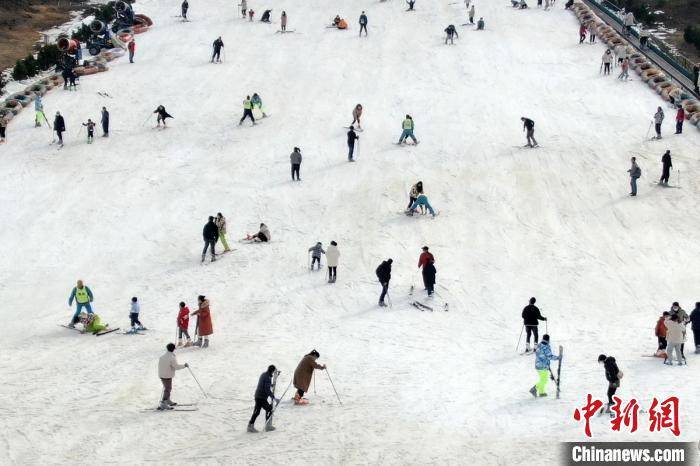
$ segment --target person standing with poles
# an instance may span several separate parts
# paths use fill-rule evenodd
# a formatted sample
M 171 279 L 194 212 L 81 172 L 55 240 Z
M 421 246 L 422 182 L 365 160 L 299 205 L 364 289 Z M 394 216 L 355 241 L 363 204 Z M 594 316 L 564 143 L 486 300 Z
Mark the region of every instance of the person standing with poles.
M 353 162 L 355 161 L 353 157 L 354 151 L 355 141 L 358 140 L 359 142 L 359 136 L 355 132 L 353 126 L 350 126 L 349 130 L 347 134 L 348 156 L 348 161 Z
M 294 404 L 299 405 L 304 405 L 309 403 L 308 399 L 303 398 L 304 394 L 308 391 L 313 376 L 314 370 L 326 370 L 326 365 L 321 365 L 316 362 L 320 355 L 317 350 L 314 349 L 302 358 L 297 367 L 294 373 L 293 384 L 297 391 L 294 397 Z
M 538 344 L 538 329 L 539 321 L 547 321 L 547 318 L 542 316 L 539 308 L 535 304 L 537 298 L 533 297 L 529 299 L 529 303 L 523 310 L 521 316 L 523 319 L 523 324 L 526 330 L 526 349 L 525 353 L 531 352 L 530 341 L 532 336 L 534 336 L 534 345 L 532 351 L 534 351 Z
M 157 409 L 160 410 L 170 410 L 178 404 L 170 399 L 172 388 L 172 382 L 176 371 L 189 367 L 187 363 L 183 365 L 178 364 L 177 359 L 174 353 L 176 346 L 172 343 L 168 343 L 166 347 L 166 351 L 159 359 L 158 370 L 158 374 L 163 386 L 163 392 L 160 404 Z
M 662 157 L 662 174 L 658 184 L 668 185 L 670 175 L 670 171 L 673 166 L 672 161 L 670 150 L 667 150 Z
M 388 294 L 388 290 L 389 284 L 391 277 L 391 271 L 393 260 L 390 258 L 380 264 L 377 268 L 375 272 L 378 279 L 382 287 L 382 291 L 379 298 L 378 305 L 381 307 L 386 307 L 384 300 Z
M 220 57 L 221 51 L 221 49 L 225 46 L 220 35 L 212 44 L 213 48 L 213 52 L 211 60 L 211 63 L 220 63 L 221 61 Z
M 608 401 L 606 405 L 605 412 L 610 414 L 611 408 L 614 404 L 613 397 L 620 385 L 620 380 L 623 374 L 622 373 L 617 366 L 615 358 L 611 356 L 607 356 L 604 354 L 600 354 L 598 358 L 598 363 L 603 364 L 605 371 L 605 376 L 608 383 L 607 397 Z
M 280 19 L 280 29 L 282 33 L 286 32 L 287 22 L 288 17 L 287 16 L 286 11 L 282 11 Z
M 187 22 L 187 14 L 189 6 L 188 0 L 184 0 L 181 5 L 181 16 L 185 22 L 186 20 Z
M 246 18 L 247 6 L 247 0 L 241 0 L 240 6 L 241 8 L 241 13 L 244 20 Z
M 204 248 L 202 252 L 201 262 L 203 263 L 208 249 L 210 249 L 211 258 L 211 262 L 214 262 L 216 260 L 215 255 L 215 245 L 218 240 L 219 236 L 219 231 L 213 216 L 209 216 L 208 221 L 203 228 L 203 232 Z
M 292 181 L 295 181 L 295 174 L 296 176 L 296 181 L 300 181 L 300 166 L 302 162 L 302 155 L 298 147 L 294 147 L 293 151 L 290 155 L 291 169 L 291 173 Z
M 628 171 L 630 178 L 630 183 L 631 189 L 630 196 L 637 196 L 637 181 L 641 176 L 641 169 L 638 165 L 636 161 L 636 157 L 631 157 L 631 167 Z
M 190 314 L 191 316 L 198 315 L 197 324 L 197 329 L 198 335 L 197 340 L 194 344 L 194 346 L 198 346 L 202 348 L 208 348 L 209 344 L 209 337 L 213 332 L 213 328 L 209 303 L 205 296 L 201 295 L 198 298 L 198 309 Z
M 365 34 L 366 37 L 367 35 L 367 27 L 368 19 L 364 11 L 363 10 L 359 18 L 360 31 L 359 32 L 359 36 L 360 38 L 363 30 L 364 30 Z
M 101 122 L 103 133 L 102 137 L 108 137 L 109 133 L 109 113 L 106 108 L 107 107 L 102 106 L 101 117 Z
M 547 397 L 546 388 L 551 374 L 550 365 L 552 360 L 559 360 L 561 356 L 554 355 L 551 350 L 549 342 L 550 338 L 549 334 L 545 334 L 535 350 L 536 354 L 535 367 L 538 373 L 539 382 L 529 390 L 533 397 Z
M 63 141 L 62 134 L 66 131 L 65 122 L 63 116 L 57 111 L 54 121 L 53 128 L 56 133 L 58 138 L 58 142 L 59 146 L 63 147 Z
M 265 409 L 265 431 L 274 431 L 275 429 L 270 422 L 266 422 L 269 420 L 273 410 L 273 405 L 267 400 L 270 399 L 274 402 L 280 402 L 274 396 L 272 388 L 274 382 L 279 373 L 274 365 L 270 365 L 265 372 L 260 375 L 256 390 L 254 396 L 255 404 L 252 416 L 247 427 L 247 432 L 252 433 L 257 433 L 254 424 L 262 409 Z

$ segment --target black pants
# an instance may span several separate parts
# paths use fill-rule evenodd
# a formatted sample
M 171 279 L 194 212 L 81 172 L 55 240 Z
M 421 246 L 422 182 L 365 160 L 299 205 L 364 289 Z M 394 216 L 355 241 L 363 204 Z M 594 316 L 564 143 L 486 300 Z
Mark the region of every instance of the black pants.
M 655 130 L 657 137 L 661 137 L 661 124 L 659 123 L 657 124 L 655 124 Z
M 318 264 L 318 268 L 320 271 L 320 257 L 314 257 L 316 256 L 312 257 L 311 269 L 313 269 L 314 265 L 314 264 Z
M 433 277 L 428 278 L 424 273 L 423 275 L 423 279 L 424 287 L 427 291 L 429 296 L 433 294 L 434 292 L 434 282 Z
M 367 35 L 367 28 L 366 24 L 361 24 L 360 27 L 360 36 L 363 30 L 365 31 L 365 35 Z
M 337 267 L 335 266 L 328 266 L 328 272 L 329 278 L 335 278 L 337 274 Z
M 407 207 L 407 209 L 410 209 L 412 205 L 413 205 L 417 198 L 411 197 L 409 197 L 409 203 Z
M 203 258 L 206 254 L 209 248 L 211 253 L 212 259 L 215 255 L 215 248 L 216 240 L 206 240 L 205 238 L 204 243 L 204 248 L 202 252 L 202 256 Z
M 348 143 L 348 160 L 353 160 L 354 148 L 354 143 Z
M 676 122 L 676 134 L 680 134 L 682 133 L 683 125 L 683 120 Z
M 93 130 L 89 130 L 88 129 L 87 134 L 88 139 L 93 139 L 94 135 L 94 131 Z
M 58 142 L 61 144 L 63 144 L 62 136 L 62 132 L 64 131 L 56 131 L 58 139 Z
M 667 341 L 665 337 L 658 336 L 657 338 L 658 342 L 658 349 L 661 350 L 665 350 L 667 347 Z
M 0 127 L 0 138 L 4 139 L 5 137 L 5 127 Z
M 109 134 L 109 124 L 107 123 L 102 123 L 103 135 L 106 136 Z
M 383 303 L 386 296 L 388 292 L 388 288 L 389 284 L 387 281 L 386 283 L 382 283 L 382 290 L 381 294 L 379 298 L 379 302 Z
M 470 24 L 474 24 L 473 18 L 471 15 L 469 18 Z
M 610 74 L 610 63 L 604 63 L 604 74 Z
M 163 385 L 163 394 L 162 401 L 169 401 L 172 388 L 172 378 L 161 378 L 161 381 Z
M 257 233 L 251 238 L 256 239 L 256 238 L 261 242 L 268 242 L 268 240 L 266 236 L 264 234 L 260 233 Z
M 249 117 L 253 123 L 255 123 L 255 119 L 252 112 L 252 109 L 244 109 L 244 113 L 239 123 L 240 124 L 247 118 Z
M 254 424 L 257 418 L 260 413 L 261 409 L 265 409 L 265 417 L 266 421 L 269 419 L 272 413 L 272 405 L 265 399 L 261 399 L 255 398 L 255 405 L 254 410 L 252 416 L 250 420 L 250 424 Z
M 187 329 L 179 328 L 178 329 L 178 338 L 181 339 L 183 338 L 183 334 L 189 341 L 190 337 L 190 336 Z
M 591 32 L 590 36 L 590 40 L 588 41 L 592 44 L 595 43 L 596 36 L 595 34 Z
M 608 403 L 612 404 L 614 403 L 612 398 L 615 394 L 618 387 L 617 383 L 609 383 L 609 387 L 607 391 Z
M 129 315 L 131 323 L 131 327 L 133 327 L 136 325 L 142 326 L 141 322 L 139 320 L 139 314 L 137 313 L 130 313 Z
M 586 37 L 585 34 L 581 34 L 580 36 L 580 40 L 579 42 L 581 45 L 584 41 Z
M 302 398 L 304 396 L 305 392 L 305 391 L 301 389 L 297 389 L 297 396 L 298 394 L 299 398 Z
M 215 49 L 212 56 L 212 60 L 213 62 L 215 58 L 218 61 L 220 61 L 220 48 L 219 50 Z
M 295 175 L 296 173 L 296 180 L 299 181 L 300 179 L 299 174 L 300 168 L 300 164 L 292 164 L 291 168 L 291 172 L 292 180 L 294 180 L 295 179 Z
M 536 325 L 526 325 L 526 341 L 528 344 L 530 343 L 531 335 L 534 335 L 534 343 L 537 344 L 538 342 L 538 326 Z
M 670 175 L 670 167 L 668 166 L 664 166 L 662 171 L 662 175 L 660 179 L 661 182 L 668 183 Z

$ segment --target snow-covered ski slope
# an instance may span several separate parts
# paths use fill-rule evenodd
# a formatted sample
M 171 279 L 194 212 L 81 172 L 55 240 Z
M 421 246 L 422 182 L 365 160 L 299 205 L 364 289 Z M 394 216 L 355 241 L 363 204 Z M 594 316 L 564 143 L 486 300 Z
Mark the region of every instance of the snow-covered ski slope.
M 286 9 L 293 34 L 274 34 L 279 25 L 243 21 L 232 1 L 191 2 L 189 24 L 178 21 L 179 3 L 141 0 L 134 7 L 155 19 L 156 27 L 138 38 L 136 62 L 114 61 L 109 72 L 82 78 L 77 94 L 55 89 L 44 100 L 47 116 L 62 111 L 68 130 L 66 146 L 58 152 L 47 129 L 34 129 L 32 111 L 25 111 L 8 127 L 9 142 L 0 148 L 0 236 L 3 348 L 0 352 L 0 453 L 5 464 L 428 464 L 554 464 L 558 440 L 582 440 L 584 427 L 572 419 L 588 392 L 604 400 L 606 387 L 598 353 L 614 354 L 625 376 L 618 394 L 646 405 L 652 397 L 680 396 L 682 439 L 697 440 L 700 426 L 692 407 L 699 395 L 696 367 L 700 360 L 687 345 L 688 367 L 664 367 L 659 360 L 639 357 L 656 349 L 652 326 L 674 299 L 689 309 L 698 298 L 698 161 L 700 134 L 690 126 L 683 136 L 672 136 L 673 112 L 639 80 L 625 83 L 597 74 L 603 45 L 578 45 L 576 18 L 558 2 L 551 12 L 512 10 L 505 1 L 476 2 L 477 16 L 486 18 L 486 32 L 458 26 L 467 21 L 463 4 L 419 0 L 413 13 L 399 0 L 274 1 L 273 21 Z M 204 399 L 187 371 L 177 373 L 172 398 L 178 402 L 198 402 L 199 411 L 186 413 L 141 412 L 157 403 L 161 388 L 155 367 L 166 343 L 174 340 L 178 302 L 184 299 L 193 310 L 199 293 L 211 298 L 214 332 L 210 349 L 177 351 L 180 362 L 188 362 L 211 398 Z M 271 362 L 281 369 L 278 394 L 288 385 L 299 358 L 316 347 L 345 404 L 339 404 L 325 374 L 319 371 L 307 408 L 289 405 L 290 390 L 275 417 L 276 433 L 253 436 L 245 433 L 257 377 Z M 562 397 L 533 400 L 527 391 L 536 381 L 533 358 L 514 351 L 521 328 L 520 312 L 530 296 L 537 296 L 555 347 L 565 345 Z M 56 326 L 69 320 L 68 294 L 79 277 L 95 292 L 95 310 L 112 326 L 128 327 L 129 299 L 138 295 L 147 335 L 83 336 Z M 450 312 L 420 312 L 409 304 L 408 288 L 423 289 L 416 265 L 421 246 L 428 244 L 436 257 L 438 273 L 436 308 L 449 301 Z M 201 231 L 207 216 L 220 211 L 228 217 L 229 240 L 237 250 L 213 264 L 200 265 Z M 336 240 L 342 254 L 336 285 L 326 285 L 323 273 L 307 271 L 307 247 Z M 409 185 L 420 179 L 440 217 L 403 217 Z M 365 107 L 358 163 L 346 162 L 345 129 L 357 102 Z M 112 136 L 89 145 L 77 135 L 81 121 L 97 120 L 103 104 L 111 111 Z M 246 94 L 260 93 L 271 116 L 257 127 L 237 126 Z M 392 309 L 377 309 L 376 265 L 393 257 Z M 668 147 L 674 158 L 673 186 L 680 169 L 680 190 L 651 186 L 660 174 L 660 157 Z M 593 420 L 595 439 L 674 439 L 670 433 L 613 434 L 602 418 Z M 666 108 L 665 138 L 657 143 L 644 140 L 650 119 L 658 104 Z M 419 146 L 395 147 L 406 112 L 414 117 Z M 269 245 L 247 245 L 235 242 L 264 221 L 274 236 Z M 627 197 L 630 156 L 637 155 L 643 171 L 638 198 Z M 164 132 L 142 123 L 160 103 L 175 117 Z M 533 117 L 541 149 L 525 150 L 520 116 Z M 302 183 L 290 183 L 289 154 L 295 145 L 303 149 Z M 210 64 L 211 42 L 220 34 L 225 42 L 225 64 Z M 443 29 L 452 22 L 461 34 L 455 46 L 443 46 Z M 347 32 L 324 28 L 338 12 L 351 23 Z M 369 38 L 357 39 L 360 10 L 369 14 Z M 256 17 L 273 5 L 253 0 Z

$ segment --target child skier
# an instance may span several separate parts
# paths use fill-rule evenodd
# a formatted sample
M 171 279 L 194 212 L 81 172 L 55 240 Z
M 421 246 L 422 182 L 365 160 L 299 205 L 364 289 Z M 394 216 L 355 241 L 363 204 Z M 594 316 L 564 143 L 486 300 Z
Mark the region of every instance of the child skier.
M 189 309 L 184 302 L 179 302 L 179 310 L 177 319 L 178 333 L 178 342 L 177 347 L 183 347 L 183 334 L 186 338 L 186 342 L 184 343 L 184 347 L 188 347 L 192 346 L 192 342 L 188 332 L 190 310 Z
M 413 120 L 411 116 L 407 114 L 402 124 L 402 133 L 398 142 L 399 145 L 404 143 L 404 142 L 409 136 L 413 141 L 416 146 L 419 142 L 414 135 L 414 130 L 415 126 Z
M 337 275 L 337 268 L 339 260 L 340 254 L 335 241 L 331 241 L 330 245 L 326 251 L 326 255 L 328 271 L 328 283 L 335 283 Z
M 109 325 L 107 324 L 103 324 L 100 317 L 96 314 L 92 313 L 81 313 L 79 320 L 84 328 L 83 332 L 96 334 L 105 330 L 106 330 Z
M 132 297 L 129 317 L 130 319 L 132 332 L 135 332 L 139 330 L 145 330 L 145 329 L 139 319 L 140 307 L 137 297 Z
M 251 100 L 253 110 L 254 109 L 259 109 L 261 113 L 263 118 L 267 117 L 261 98 L 258 93 L 254 93 Z
M 559 360 L 561 356 L 554 355 L 551 350 L 549 343 L 550 338 L 548 334 L 545 334 L 536 349 L 536 356 L 535 367 L 538 372 L 539 382 L 529 390 L 533 397 L 547 397 L 546 388 L 550 375 L 550 364 L 552 360 Z
M 312 253 L 312 261 L 310 267 L 311 270 L 313 270 L 314 264 L 318 264 L 316 269 L 320 270 L 321 264 L 321 254 L 326 254 L 326 252 L 323 248 L 321 242 L 317 242 L 316 245 L 307 250 Z
M 87 127 L 87 143 L 90 144 L 93 142 L 95 123 L 90 119 L 88 119 L 87 123 L 82 123 L 83 126 Z

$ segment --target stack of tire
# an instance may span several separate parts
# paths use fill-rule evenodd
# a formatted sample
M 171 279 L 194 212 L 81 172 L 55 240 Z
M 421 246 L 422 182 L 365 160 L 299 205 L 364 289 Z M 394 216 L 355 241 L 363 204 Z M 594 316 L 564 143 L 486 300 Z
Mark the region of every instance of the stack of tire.
M 17 93 L 11 95 L 0 104 L 0 116 L 5 118 L 9 121 L 21 111 L 25 107 L 29 106 L 34 99 L 36 95 L 43 96 L 51 89 L 59 84 L 62 78 L 57 74 L 55 74 L 40 80 L 26 87 L 24 91 Z

